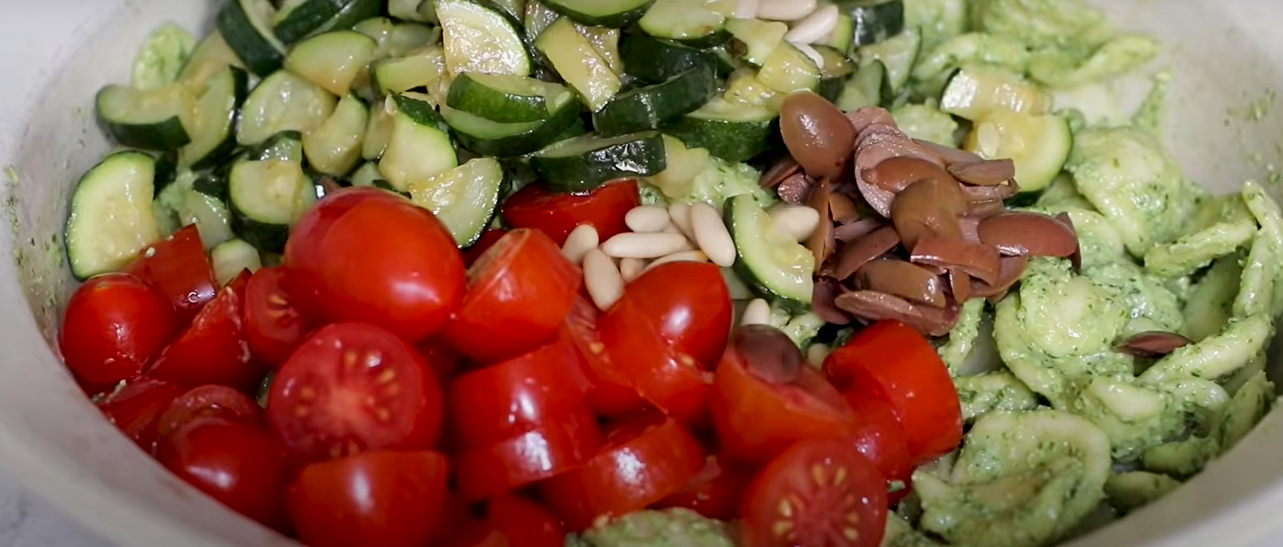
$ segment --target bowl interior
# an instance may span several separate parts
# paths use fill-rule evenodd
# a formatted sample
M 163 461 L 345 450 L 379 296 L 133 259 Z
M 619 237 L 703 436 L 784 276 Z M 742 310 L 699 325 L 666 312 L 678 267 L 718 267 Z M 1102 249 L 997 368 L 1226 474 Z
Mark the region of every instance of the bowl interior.
M 295 545 L 210 501 L 163 470 L 105 422 L 84 397 L 56 357 L 56 328 L 63 303 L 74 283 L 66 266 L 61 239 L 69 195 L 76 179 L 110 147 L 93 120 L 93 92 L 103 84 L 125 80 L 134 51 L 152 28 L 171 20 L 198 32 L 208 28 L 213 2 L 190 0 L 68 0 L 27 8 L 23 16 L 0 22 L 0 43 L 25 55 L 0 61 L 3 73 L 16 76 L 0 89 L 0 159 L 5 165 L 5 208 L 12 230 L 0 237 L 0 250 L 13 258 L 0 264 L 0 341 L 6 349 L 0 360 L 0 464 L 30 487 L 117 542 L 124 545 L 260 546 Z M 1171 67 L 1173 76 L 1166 114 L 1165 141 L 1189 177 L 1217 192 L 1233 192 L 1247 179 L 1274 181 L 1275 165 L 1283 165 L 1283 113 L 1274 107 L 1276 86 L 1283 83 L 1283 37 L 1270 24 L 1283 19 L 1283 5 L 1246 0 L 1168 2 L 1096 0 L 1122 28 L 1154 34 L 1169 46 L 1156 68 Z M 1073 543 L 1073 547 L 1117 547 L 1141 545 L 1247 545 L 1282 527 L 1270 523 L 1270 515 L 1283 499 L 1283 413 L 1273 412 L 1240 446 L 1174 494 L 1119 523 Z M 1132 105 L 1144 94 L 1146 79 L 1121 84 Z

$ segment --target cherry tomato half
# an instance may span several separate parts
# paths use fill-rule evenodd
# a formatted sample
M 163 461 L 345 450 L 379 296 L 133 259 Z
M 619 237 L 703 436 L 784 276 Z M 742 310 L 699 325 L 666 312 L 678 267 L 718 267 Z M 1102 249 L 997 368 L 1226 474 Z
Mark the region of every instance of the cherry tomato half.
M 285 271 L 278 267 L 261 268 L 251 276 L 246 288 L 244 307 L 246 337 L 251 351 L 262 362 L 276 369 L 283 364 L 304 339 L 306 329 L 299 311 L 292 306 L 289 295 L 283 287 Z
M 503 237 L 509 231 L 500 229 L 491 229 L 483 232 L 476 242 L 462 251 L 465 266 L 470 267 L 475 263 L 477 259 L 481 256 Z
M 179 323 L 185 324 L 191 320 L 201 308 L 215 297 L 217 289 L 210 262 L 205 252 L 197 226 L 192 224 L 180 229 L 161 241 L 147 246 L 125 270 L 148 283 L 172 303 Z
M 437 378 L 439 383 L 444 385 L 451 381 L 462 365 L 462 357 L 448 345 L 436 338 L 429 338 L 417 343 L 416 348 Z
M 534 230 L 518 229 L 508 233 L 476 261 L 468 272 L 468 292 L 458 316 L 447 326 L 442 338 L 459 352 L 477 363 L 492 363 L 523 354 L 554 339 L 582 284 L 583 276 L 581 270 L 566 259 L 555 244 L 542 233 Z
M 589 394 L 589 404 L 598 415 L 608 417 L 621 417 L 631 415 L 645 408 L 648 404 L 637 393 L 631 384 L 615 366 L 597 330 L 598 309 L 586 298 L 579 296 L 564 320 L 561 330 L 561 339 L 569 341 L 576 347 L 586 372 L 593 387 Z
M 174 336 L 177 325 L 171 304 L 140 279 L 128 274 L 106 274 L 89 279 L 77 289 L 69 301 L 59 336 L 59 347 L 67 366 L 81 379 L 91 384 L 112 384 L 138 376 L 144 365 Z
M 841 438 L 807 439 L 792 446 L 760 471 L 749 488 L 742 509 L 742 539 L 744 547 L 878 547 L 884 534 L 887 505 L 884 481 L 873 463 L 851 449 L 849 441 Z
M 606 446 L 581 468 L 555 477 L 543 483 L 541 489 L 546 500 L 571 531 L 578 531 L 591 526 L 596 519 L 603 516 L 619 516 L 642 509 L 677 492 L 689 484 L 705 465 L 705 457 L 698 441 L 675 419 L 650 415 L 620 426 L 608 434 Z
M 541 182 L 527 185 L 505 201 L 502 212 L 505 223 L 512 227 L 537 229 L 543 231 L 560 247 L 571 231 L 582 223 L 595 226 L 601 241 L 628 230 L 624 218 L 627 212 L 641 204 L 637 185 L 635 180 L 622 180 L 601 186 L 585 196 L 550 192 Z
M 264 422 L 263 410 L 247 395 L 229 387 L 218 385 L 207 385 L 192 389 L 176 397 L 164 409 L 157 422 L 156 429 L 157 437 L 163 439 L 169 437 L 187 424 L 201 419 L 215 417 L 231 422 L 260 427 Z
M 517 358 L 459 376 L 450 384 L 447 394 L 447 413 L 456 439 L 466 448 L 484 447 L 546 425 L 568 413 L 590 414 L 585 395 L 589 388 L 573 346 L 565 342 L 554 342 Z
M 828 356 L 823 365 L 824 376 L 848 397 L 865 397 L 887 401 L 903 426 L 910 455 L 916 464 L 924 463 L 954 450 L 961 441 L 963 425 L 960 404 L 951 376 L 935 350 L 925 338 L 914 329 L 896 321 L 882 321 L 858 332 L 848 343 Z
M 341 323 L 322 328 L 301 346 L 277 373 L 271 386 L 267 409 L 269 421 L 285 444 L 294 453 L 313 460 L 332 459 L 368 450 L 389 449 L 417 450 L 433 447 L 442 431 L 444 404 L 440 386 L 417 352 L 396 336 L 377 327 L 356 323 Z
M 286 262 L 291 278 L 286 284 L 296 305 L 301 304 L 305 314 L 315 312 L 317 317 L 333 322 L 360 321 L 381 327 L 410 341 L 417 341 L 437 332 L 460 306 L 464 294 L 465 272 L 461 257 L 451 235 L 431 213 L 393 194 L 377 189 L 359 188 L 342 190 L 322 200 L 305 214 L 292 232 L 285 249 Z
M 599 318 L 598 326 L 601 340 L 617 369 L 645 400 L 690 426 L 700 427 L 706 424 L 708 416 L 708 400 L 714 376 L 691 356 L 676 351 L 663 341 L 648 318 L 634 309 L 631 301 L 620 301 Z
M 629 283 L 621 299 L 622 305 L 649 319 L 656 328 L 661 339 L 677 352 L 689 355 L 710 370 L 722 355 L 731 329 L 733 312 L 730 295 L 718 266 L 707 263 L 681 261 L 660 265 L 644 273 Z M 618 315 L 608 311 L 614 320 Z
M 253 393 L 267 371 L 251 360 L 251 354 L 246 340 L 241 312 L 241 295 L 235 286 L 229 284 L 196 316 L 188 330 L 166 348 L 149 367 L 146 375 L 188 388 L 211 384 L 225 385 L 246 393 Z
M 459 529 L 446 545 L 453 547 L 505 546 L 510 547 L 563 547 L 566 535 L 556 516 L 539 504 L 518 495 L 504 495 L 491 500 L 485 504 L 486 519 L 475 520 L 460 527 L 454 523 Z
M 747 486 L 754 475 L 748 468 L 734 464 L 724 465 L 717 456 L 709 456 L 703 470 L 683 489 L 655 504 L 656 509 L 679 507 L 689 509 L 709 518 L 729 521 L 738 518 L 740 502 Z
M 285 529 L 284 497 L 288 476 L 288 467 L 281 449 L 268 432 L 260 426 L 229 422 L 218 418 L 205 418 L 190 423 L 173 433 L 166 442 L 160 443 L 157 456 L 159 461 L 178 476 L 232 509 L 267 526 L 281 530 Z
M 431 451 L 417 452 L 373 451 L 327 462 L 314 464 L 304 468 L 287 493 L 287 511 L 301 541 L 311 547 L 349 547 L 359 545 L 376 545 L 382 547 L 425 547 L 438 535 L 434 516 L 441 511 L 447 498 L 448 463 L 443 455 Z
M 106 397 L 97 404 L 100 411 L 119 429 L 149 453 L 154 452 L 158 419 L 175 398 L 182 394 L 182 389 L 162 381 L 140 378 L 127 382 L 122 388 Z
M 769 461 L 793 443 L 803 439 L 839 436 L 849 432 L 855 426 L 855 416 L 841 396 L 820 374 L 809 366 L 796 346 L 785 334 L 769 326 L 753 325 L 737 327 L 731 343 L 716 371 L 711 404 L 711 412 L 722 451 L 733 459 L 758 464 Z
M 888 483 L 888 502 L 892 507 L 910 493 L 911 480 L 914 467 L 905 439 L 905 432 L 899 421 L 884 400 L 877 400 L 857 396 L 847 398 L 857 418 L 857 423 L 851 437 L 857 451 L 874 463 Z
M 476 501 L 491 498 L 577 468 L 596 454 L 602 443 L 602 436 L 595 417 L 590 413 L 571 412 L 544 426 L 487 447 L 468 449 L 459 453 L 453 458 L 458 495 L 466 501 Z

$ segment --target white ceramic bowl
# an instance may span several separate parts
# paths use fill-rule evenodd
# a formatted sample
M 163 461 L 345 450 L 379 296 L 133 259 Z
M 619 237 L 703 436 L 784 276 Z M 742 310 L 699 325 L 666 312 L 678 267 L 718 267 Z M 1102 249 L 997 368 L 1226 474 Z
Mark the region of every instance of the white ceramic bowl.
M 4 1 L 8 9 L 0 24 L 0 165 L 13 166 L 3 171 L 5 214 L 12 227 L 0 234 L 0 266 L 0 466 L 61 509 L 123 546 L 263 547 L 298 545 L 230 512 L 173 477 L 112 428 L 85 399 L 52 350 L 60 308 L 73 281 L 64 263 L 60 239 L 70 190 L 77 177 L 99 159 L 108 145 L 93 123 L 93 94 L 103 83 L 125 80 L 133 53 L 151 28 L 170 19 L 202 33 L 209 25 L 213 0 L 44 0 L 33 2 Z M 1248 178 L 1267 178 L 1271 164 L 1283 165 L 1283 112 L 1273 106 L 1275 86 L 1283 85 L 1283 4 L 1272 0 L 1096 0 L 1124 28 L 1156 34 L 1170 46 L 1161 63 L 1175 68 L 1167 125 L 1167 143 L 1189 175 L 1210 188 L 1228 193 Z M 1283 545 L 1283 414 L 1275 411 L 1238 448 L 1163 501 L 1066 547 L 1139 547 Z

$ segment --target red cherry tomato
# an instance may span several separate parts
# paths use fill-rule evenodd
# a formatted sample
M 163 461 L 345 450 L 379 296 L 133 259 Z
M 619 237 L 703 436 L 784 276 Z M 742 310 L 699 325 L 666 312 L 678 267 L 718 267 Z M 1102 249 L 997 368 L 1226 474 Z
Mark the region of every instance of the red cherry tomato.
M 59 347 L 67 366 L 83 381 L 93 384 L 112 384 L 137 376 L 145 365 L 176 333 L 176 322 L 171 304 L 136 276 L 125 274 L 106 274 L 89 279 L 75 291 L 68 304 L 59 337 Z
M 448 465 L 445 456 L 435 452 L 374 451 L 305 467 L 287 492 L 288 513 L 301 541 L 311 547 L 349 547 L 359 545 L 376 545 L 382 547 L 425 547 L 438 535 L 433 516 L 441 511 L 447 498 Z
M 214 298 L 218 288 L 214 279 L 211 265 L 203 246 L 197 226 L 193 224 L 180 229 L 161 241 L 147 246 L 125 270 L 148 283 L 168 299 L 174 307 L 178 321 L 182 324 L 189 322 L 203 306 Z
M 732 305 L 728 290 L 719 268 L 713 264 L 694 262 L 672 262 L 652 268 L 628 284 L 621 301 L 627 301 L 621 305 L 649 319 L 656 328 L 662 340 L 674 350 L 691 356 L 710 370 L 722 355 L 732 326 Z M 616 320 L 618 315 L 609 310 L 606 315 Z
M 285 528 L 284 495 L 288 477 L 287 464 L 282 452 L 269 433 L 263 427 L 229 422 L 216 418 L 207 418 L 187 424 L 158 447 L 158 460 L 179 477 L 236 511 L 265 525 L 281 530 Z
M 576 348 L 593 387 L 589 394 L 589 404 L 599 416 L 620 417 L 631 415 L 645 408 L 647 404 L 637 393 L 630 383 L 614 365 L 597 330 L 598 310 L 588 299 L 580 296 L 576 300 L 561 327 L 561 339 L 570 341 Z
M 704 469 L 682 490 L 662 500 L 654 506 L 658 508 L 666 508 L 679 507 L 689 509 L 709 518 L 729 521 L 738 518 L 739 507 L 745 489 L 753 477 L 752 472 L 744 467 L 736 465 L 723 465 L 716 456 L 709 456 Z
M 267 409 L 269 421 L 285 444 L 294 453 L 313 460 L 332 459 L 368 450 L 391 449 L 419 450 L 434 446 L 442 429 L 444 404 L 440 386 L 417 352 L 394 335 L 377 327 L 355 323 L 341 323 L 322 328 L 301 346 L 277 373 L 271 386 Z
M 702 426 L 707 422 L 708 400 L 714 376 L 692 357 L 674 350 L 660 338 L 654 326 L 646 316 L 634 309 L 632 301 L 621 301 L 598 319 L 600 337 L 617 369 L 643 398 L 687 425 Z
M 225 288 L 196 316 L 188 330 L 166 348 L 148 368 L 148 376 L 188 388 L 211 384 L 225 385 L 246 393 L 252 393 L 262 381 L 266 371 L 252 360 L 245 334 L 241 310 L 241 296 L 233 284 Z
M 916 464 L 925 463 L 958 448 L 962 435 L 962 421 L 960 404 L 951 376 L 935 350 L 925 338 L 914 329 L 896 321 L 882 321 L 859 332 L 845 345 L 828 356 L 823 365 L 824 376 L 848 397 L 864 397 L 887 401 L 903 426 L 910 454 Z
M 306 328 L 299 312 L 292 306 L 289 295 L 282 286 L 285 272 L 281 267 L 261 268 L 251 276 L 246 288 L 244 307 L 246 336 L 251 352 L 262 362 L 276 369 L 284 363 L 305 337 Z
M 608 434 L 606 446 L 581 468 L 555 477 L 543 483 L 541 490 L 554 511 L 565 523 L 570 531 L 578 531 L 591 526 L 596 519 L 603 516 L 619 516 L 645 508 L 683 489 L 705 466 L 705 458 L 701 446 L 685 427 L 673 419 L 651 415 L 623 425 Z
M 546 425 L 568 413 L 590 414 L 584 395 L 590 389 L 572 345 L 564 342 L 555 342 L 516 358 L 459 376 L 450 384 L 447 394 L 447 413 L 456 439 L 466 448 L 485 447 Z
M 564 545 L 565 532 L 556 516 L 542 506 L 523 497 L 512 495 L 505 495 L 490 500 L 486 505 L 486 519 L 472 523 L 465 528 L 454 541 L 448 543 L 453 547 L 478 547 L 484 545 L 505 545 L 509 547 L 560 547 Z
M 789 446 L 802 439 L 839 436 L 849 432 L 855 424 L 855 416 L 841 395 L 816 371 L 808 366 L 800 352 L 782 332 L 767 326 L 738 327 L 716 371 L 710 408 L 722 452 L 737 460 L 758 464 L 771 460 Z
M 207 385 L 192 389 L 173 399 L 160 415 L 156 428 L 156 436 L 161 439 L 167 438 L 189 423 L 205 418 L 219 418 L 231 422 L 260 427 L 264 422 L 264 413 L 254 400 L 242 393 L 226 386 L 216 385 Z
M 884 532 L 887 504 L 883 478 L 872 463 L 851 449 L 849 441 L 840 438 L 806 440 L 795 444 L 760 471 L 749 488 L 742 509 L 741 539 L 745 547 L 876 547 L 880 545 Z
M 448 345 L 436 338 L 430 338 L 417 343 L 416 348 L 424 360 L 434 373 L 440 384 L 445 385 L 451 380 L 462 365 L 462 357 Z
M 376 189 L 345 189 L 322 200 L 305 215 L 292 232 L 284 252 L 291 278 L 286 284 L 295 303 L 308 302 L 302 308 L 329 322 L 358 321 L 379 326 L 408 340 L 417 341 L 437 332 L 458 309 L 464 295 L 465 271 L 452 236 L 432 214 L 395 195 Z
M 853 411 L 857 417 L 857 424 L 851 436 L 857 451 L 874 463 L 888 483 L 888 501 L 891 506 L 895 505 L 908 494 L 914 467 L 905 439 L 904 429 L 885 401 L 858 397 L 847 397 Z
M 507 230 L 497 229 L 485 230 L 474 244 L 463 250 L 463 257 L 465 266 L 471 267 L 476 261 L 484 253 L 507 234 Z
M 563 194 L 551 192 L 541 183 L 530 184 L 508 198 L 503 207 L 502 214 L 506 224 L 516 228 L 531 228 L 543 231 L 560 247 L 571 231 L 581 224 L 589 224 L 596 228 L 601 241 L 628 230 L 624 220 L 626 213 L 641 204 L 635 180 L 621 180 L 601 187 L 586 195 Z
M 468 293 L 459 314 L 446 328 L 443 339 L 458 351 L 477 363 L 492 363 L 519 355 L 553 340 L 582 283 L 583 277 L 581 270 L 565 259 L 556 245 L 539 231 L 518 229 L 510 232 L 486 252 L 468 271 Z
M 97 404 L 100 411 L 119 429 L 149 453 L 154 451 L 158 419 L 172 401 L 182 393 L 181 388 L 161 381 L 141 378 L 129 382 L 123 387 L 105 398 Z
M 476 501 L 494 497 L 577 468 L 595 455 L 602 443 L 602 436 L 595 417 L 590 413 L 576 413 L 572 412 L 549 424 L 487 447 L 468 449 L 457 454 L 453 459 L 459 496 L 466 501 Z

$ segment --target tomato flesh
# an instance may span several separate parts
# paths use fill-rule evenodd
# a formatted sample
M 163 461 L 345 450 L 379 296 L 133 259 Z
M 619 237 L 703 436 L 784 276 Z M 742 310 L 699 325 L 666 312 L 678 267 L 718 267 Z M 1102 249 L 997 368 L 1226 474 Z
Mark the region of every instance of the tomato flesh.
M 482 233 L 482 234 L 475 243 L 462 251 L 465 266 L 470 267 L 491 247 L 506 235 L 509 231 L 501 229 L 489 229 Z
M 466 501 L 477 501 L 493 497 L 578 468 L 595 455 L 602 443 L 602 436 L 595 417 L 589 413 L 566 413 L 561 419 L 487 447 L 467 449 L 455 455 L 454 462 L 459 496 Z
M 709 518 L 729 521 L 738 518 L 739 506 L 745 490 L 753 475 L 749 469 L 743 466 L 732 464 L 723 464 L 717 456 L 709 456 L 704 469 L 685 488 L 654 505 L 658 508 L 668 508 L 679 507 L 689 509 Z
M 849 441 L 839 438 L 804 440 L 792 446 L 761 470 L 748 489 L 741 512 L 743 545 L 747 547 L 876 547 L 881 544 L 887 515 L 886 494 L 882 476 L 868 459 L 852 450 Z
M 607 443 L 598 454 L 579 469 L 554 477 L 543 484 L 541 489 L 546 500 L 571 531 L 578 531 L 591 526 L 598 517 L 621 516 L 644 508 L 677 492 L 690 483 L 705 465 L 705 457 L 701 446 L 686 428 L 672 418 L 647 416 L 620 426 L 608 434 Z
M 83 381 L 90 384 L 112 384 L 138 376 L 143 367 L 175 334 L 177 325 L 171 304 L 140 279 L 128 274 L 105 274 L 88 280 L 78 288 L 69 300 L 59 335 L 59 346 L 66 365 Z
M 149 284 L 170 301 L 176 313 L 177 320 L 182 324 L 189 322 L 205 304 L 214 299 L 217 289 L 210 262 L 205 252 L 198 228 L 194 223 L 180 229 L 161 241 L 147 246 L 127 268 L 124 272 L 135 275 Z
M 613 363 L 597 329 L 598 310 L 588 299 L 581 296 L 576 299 L 561 328 L 561 339 L 570 341 L 576 348 L 592 385 L 588 400 L 594 411 L 599 415 L 607 417 L 621 417 L 631 415 L 645 408 L 647 404 Z
M 178 476 L 232 509 L 267 526 L 281 530 L 285 529 L 284 497 L 288 476 L 288 467 L 279 446 L 267 431 L 259 426 L 234 423 L 216 418 L 204 418 L 185 425 L 159 446 L 157 459 Z
M 903 426 L 910 455 L 916 464 L 926 463 L 954 450 L 961 442 L 963 425 L 960 404 L 951 376 L 935 350 L 925 338 L 914 329 L 896 321 L 882 321 L 860 331 L 845 344 L 827 357 L 823 366 L 824 375 L 848 397 L 863 397 L 886 401 Z
M 447 327 L 442 338 L 458 351 L 476 363 L 493 363 L 522 354 L 553 340 L 583 281 L 582 271 L 563 257 L 559 248 L 539 231 L 518 229 L 511 231 L 487 251 L 469 270 L 468 293 L 458 314 Z
M 590 414 L 585 398 L 589 386 L 582 372 L 573 346 L 564 342 L 555 342 L 517 358 L 459 376 L 450 385 L 447 396 L 447 413 L 454 435 L 464 448 L 487 446 L 546 425 L 568 413 Z
M 888 483 L 888 502 L 892 507 L 910 493 L 911 478 L 915 467 L 906 442 L 904 429 L 885 401 L 854 396 L 847 398 L 857 418 L 857 423 L 851 435 L 856 450 L 874 463 Z
M 166 348 L 148 368 L 148 376 L 188 388 L 211 384 L 223 385 L 251 394 L 261 381 L 266 371 L 252 360 L 245 334 L 241 310 L 241 297 L 234 286 L 226 287 L 196 316 L 188 330 Z
M 147 379 L 138 379 L 127 383 L 122 388 L 106 397 L 97 404 L 100 411 L 119 429 L 149 453 L 154 451 L 156 438 L 158 434 L 158 419 L 175 398 L 182 394 L 182 389 L 162 381 Z
M 254 400 L 243 393 L 228 387 L 219 385 L 206 385 L 189 390 L 173 399 L 164 409 L 157 422 L 156 434 L 159 439 L 167 438 L 189 423 L 205 418 L 219 418 L 235 423 L 242 423 L 248 425 L 262 425 L 264 421 L 264 413 Z
M 323 328 L 305 342 L 277 373 L 271 387 L 267 408 L 268 420 L 289 449 L 300 456 L 314 460 L 332 459 L 368 450 L 395 449 L 413 450 L 431 448 L 436 442 L 442 429 L 444 404 L 441 388 L 416 351 L 394 335 L 377 327 L 356 323 L 340 323 Z
M 261 268 L 251 276 L 246 288 L 244 308 L 246 337 L 251 351 L 262 362 L 274 368 L 283 364 L 302 341 L 306 332 L 302 316 L 293 306 L 283 286 L 285 271 L 278 267 Z
M 510 197 L 503 204 L 502 215 L 506 224 L 513 227 L 537 229 L 545 233 L 559 246 L 563 244 L 571 231 L 581 224 L 593 225 L 602 241 L 629 230 L 624 220 L 626 213 L 641 204 L 637 184 L 635 180 L 622 180 L 607 184 L 585 195 L 564 194 L 549 191 L 545 185 L 538 183 L 529 184 Z
M 698 427 L 707 423 L 708 400 L 714 376 L 692 357 L 676 351 L 661 339 L 656 330 L 646 317 L 633 309 L 629 302 L 621 301 L 601 315 L 598 323 L 601 340 L 618 370 L 644 399 L 686 424 Z
M 303 543 L 311 547 L 348 547 L 356 545 L 377 545 L 383 547 L 423 547 L 439 536 L 434 516 L 442 510 L 447 498 L 448 462 L 442 454 L 429 451 L 409 452 L 373 451 L 332 461 L 314 464 L 304 468 L 287 492 L 286 505 L 290 519 Z
M 729 293 L 719 267 L 708 263 L 692 262 L 670 262 L 656 267 L 644 273 L 629 283 L 619 305 L 650 320 L 665 343 L 677 352 L 689 355 L 705 367 L 711 369 L 722 355 L 731 329 L 733 311 Z

